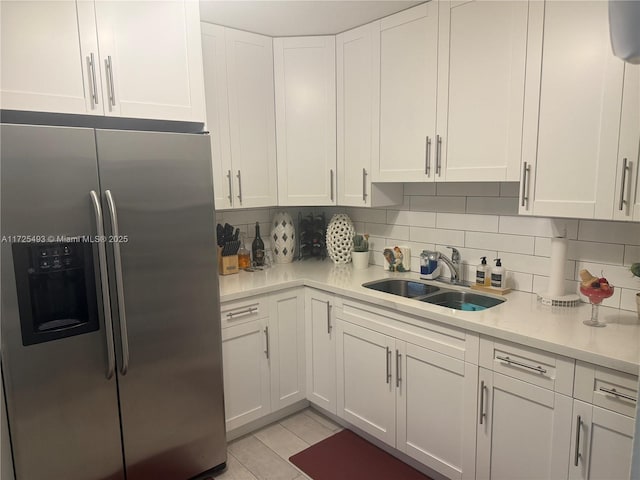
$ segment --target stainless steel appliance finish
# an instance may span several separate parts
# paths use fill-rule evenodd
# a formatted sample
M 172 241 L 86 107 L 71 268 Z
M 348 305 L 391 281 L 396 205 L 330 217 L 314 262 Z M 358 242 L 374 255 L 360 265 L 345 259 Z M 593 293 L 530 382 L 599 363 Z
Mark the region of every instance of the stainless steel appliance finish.
M 119 256 L 115 242 L 93 243 L 96 295 L 100 328 L 96 331 L 28 346 L 22 344 L 11 242 L 2 242 L 2 292 L 1 356 L 17 479 L 62 478 L 66 480 L 113 479 L 139 480 L 150 478 L 187 479 L 226 462 L 218 291 L 215 263 L 215 226 L 208 137 L 200 135 L 101 130 L 1 124 L 2 235 L 86 236 L 99 235 L 101 213 L 107 240 L 121 240 Z M 111 191 L 112 205 L 107 202 L 106 190 Z M 92 190 L 101 203 L 92 202 Z M 121 238 L 109 239 L 117 230 Z M 110 376 L 112 358 L 116 367 Z

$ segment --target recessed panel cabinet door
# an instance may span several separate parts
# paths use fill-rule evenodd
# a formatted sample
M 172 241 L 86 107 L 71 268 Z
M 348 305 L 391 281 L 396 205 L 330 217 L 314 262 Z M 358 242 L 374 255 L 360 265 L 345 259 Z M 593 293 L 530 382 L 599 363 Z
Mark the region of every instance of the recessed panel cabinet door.
M 203 122 L 205 115 L 201 41 L 199 23 L 199 6 L 197 2 L 182 0 L 155 2 L 98 0 L 96 4 L 96 19 L 103 74 L 103 96 L 107 105 L 105 113 L 110 116 Z
M 1 1 L 0 6 L 0 38 L 2 65 L 0 83 L 0 105 L 1 109 L 83 114 L 103 114 L 100 81 L 100 71 L 93 2 L 57 1 Z
M 477 467 L 476 478 L 498 480 L 537 479 L 566 479 L 568 474 L 567 463 L 569 448 L 571 425 L 572 399 L 561 394 L 481 368 L 479 378 L 480 383 L 478 409 L 477 442 Z
M 380 25 L 380 156 L 378 165 L 374 169 L 374 181 L 401 182 L 413 182 L 431 180 L 435 177 L 436 127 L 437 51 L 438 35 L 438 2 L 430 2 L 382 19 Z
M 532 75 L 527 74 L 528 91 L 539 92 L 539 97 L 526 95 L 523 158 L 530 170 L 525 174 L 520 213 L 541 216 L 556 216 L 611 219 L 616 177 L 623 83 L 624 62 L 611 54 L 607 2 L 576 2 L 547 1 L 544 6 L 543 21 L 536 20 L 530 24 L 530 32 L 540 31 L 540 43 L 527 51 L 527 62 L 539 62 L 537 69 L 533 63 L 527 68 Z
M 491 1 L 477 0 L 466 2 L 450 1 L 440 2 L 439 22 L 438 89 L 438 134 L 442 137 L 440 151 L 443 174 L 447 181 L 517 181 L 520 175 L 524 89 L 525 85 L 525 62 L 527 50 L 527 27 L 529 6 L 527 1 Z

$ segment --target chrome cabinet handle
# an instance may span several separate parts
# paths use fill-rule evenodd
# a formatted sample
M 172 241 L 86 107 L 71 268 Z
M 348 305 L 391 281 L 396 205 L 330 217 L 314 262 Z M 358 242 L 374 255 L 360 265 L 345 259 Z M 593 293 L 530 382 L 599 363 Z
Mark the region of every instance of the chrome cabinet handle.
M 391 351 L 388 346 L 387 348 L 386 346 L 386 383 L 389 384 L 391 379 L 392 374 L 391 371 Z
M 481 426 L 484 422 L 485 417 L 486 419 L 486 413 L 484 410 L 484 400 L 486 388 L 484 380 L 482 380 L 480 386 L 480 406 L 479 411 L 480 409 L 479 422 Z
M 334 201 L 334 170 L 332 169 L 330 169 L 330 200 L 333 201 Z
M 363 185 L 363 198 L 362 196 L 363 202 L 366 202 L 367 193 L 366 192 L 366 181 L 367 173 L 365 168 L 362 169 Z
M 232 175 L 231 170 L 228 170 L 227 175 L 228 181 L 229 193 L 227 197 L 229 199 L 229 203 L 231 206 L 233 202 L 232 199 Z
M 600 386 L 599 391 L 603 392 L 614 396 L 618 398 L 622 398 L 633 402 L 637 402 L 637 399 L 631 396 L 618 392 L 617 392 L 615 388 L 608 389 Z
M 506 356 L 502 356 L 496 355 L 496 359 L 500 360 L 509 364 L 510 365 L 514 365 L 533 370 L 541 374 L 547 373 L 547 370 L 539 366 L 533 366 L 513 360 Z
M 330 336 L 332 328 L 331 321 L 331 305 L 329 301 L 327 301 L 327 332 Z
M 619 210 L 622 211 L 624 207 L 625 201 L 624 196 L 625 198 L 625 191 L 627 172 L 630 168 L 630 163 L 627 158 L 623 158 L 623 165 L 621 179 L 621 183 L 619 203 Z
M 270 357 L 269 337 L 269 328 L 267 325 L 264 329 L 264 333 L 266 338 L 266 348 L 264 352 L 268 360 Z
M 108 75 L 109 97 L 110 103 L 114 106 L 116 105 L 115 92 L 113 72 L 112 63 L 112 57 L 108 56 L 105 62 Z
M 89 66 L 91 71 L 92 89 L 92 96 L 94 105 L 98 105 L 98 99 L 97 82 L 96 78 L 95 59 L 94 53 L 91 53 L 88 58 Z
M 431 154 L 431 140 L 429 136 L 426 136 L 425 155 L 425 173 L 428 177 L 430 176 L 431 164 L 430 160 Z
M 441 156 L 442 138 L 439 134 L 436 137 L 436 173 L 440 178 L 441 174 Z
M 122 274 L 122 264 L 120 246 L 119 242 L 113 241 L 113 248 L 115 268 L 116 289 L 120 326 L 120 336 L 122 352 L 122 364 L 120 369 L 121 375 L 126 375 L 129 367 L 129 351 L 127 327 L 124 293 Z M 109 208 L 111 219 L 112 229 L 114 238 L 117 240 L 119 236 L 119 230 L 117 214 L 115 202 L 112 194 L 110 190 L 105 190 L 105 194 Z
M 258 308 L 256 307 L 250 307 L 246 309 L 238 311 L 229 312 L 225 315 L 232 320 L 234 317 L 248 315 L 252 314 L 254 312 L 258 312 Z
M 101 290 L 104 314 L 105 332 L 107 348 L 107 365 L 106 378 L 109 379 L 113 376 L 115 368 L 115 363 L 114 342 L 108 282 L 106 255 L 105 243 L 99 240 L 98 245 L 98 252 L 100 271 Z M 90 194 L 95 214 L 96 226 L 96 233 L 100 239 L 104 236 L 102 211 L 97 193 L 92 190 Z
M 401 379 L 400 368 L 401 359 L 402 355 L 398 352 L 400 351 L 396 349 L 396 387 L 399 388 L 400 386 Z
M 580 447 L 579 448 L 580 440 L 580 431 L 582 426 L 582 422 L 581 417 L 580 415 L 577 416 L 576 429 L 575 443 L 574 462 L 574 466 L 578 467 L 579 463 L 579 459 L 581 458 Z
M 524 162 L 523 165 L 522 181 L 521 192 L 521 207 L 525 207 L 525 205 L 528 205 L 528 177 L 530 170 L 530 165 L 526 162 Z
M 242 203 L 242 191 L 241 176 L 241 172 L 239 169 L 237 174 L 238 184 L 238 193 L 239 191 L 238 198 L 241 205 Z

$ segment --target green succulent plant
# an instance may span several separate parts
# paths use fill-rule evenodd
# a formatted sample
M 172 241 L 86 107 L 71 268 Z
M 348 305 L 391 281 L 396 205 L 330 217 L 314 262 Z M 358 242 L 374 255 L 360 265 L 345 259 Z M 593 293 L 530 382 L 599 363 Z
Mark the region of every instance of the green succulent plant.
M 369 234 L 360 235 L 358 234 L 353 237 L 353 252 L 368 252 L 369 248 L 368 242 Z
M 633 275 L 637 277 L 640 277 L 640 261 L 639 263 L 635 263 L 631 265 L 630 269 Z

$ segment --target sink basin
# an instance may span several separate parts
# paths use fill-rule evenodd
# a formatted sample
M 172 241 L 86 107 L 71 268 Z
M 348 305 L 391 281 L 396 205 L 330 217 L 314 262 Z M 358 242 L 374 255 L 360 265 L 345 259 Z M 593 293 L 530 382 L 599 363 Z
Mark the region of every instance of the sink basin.
M 440 291 L 438 287 L 419 282 L 401 279 L 386 279 L 363 284 L 363 286 L 381 292 L 388 293 L 408 298 L 413 298 L 420 297 Z
M 419 300 L 429 303 L 459 310 L 467 310 L 471 311 L 480 310 L 493 307 L 504 302 L 505 300 L 484 295 L 462 291 L 447 291 L 445 292 L 433 294 Z

